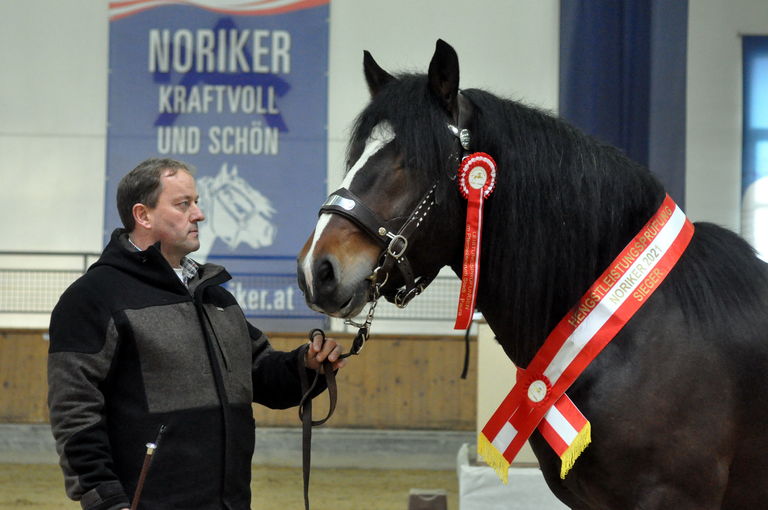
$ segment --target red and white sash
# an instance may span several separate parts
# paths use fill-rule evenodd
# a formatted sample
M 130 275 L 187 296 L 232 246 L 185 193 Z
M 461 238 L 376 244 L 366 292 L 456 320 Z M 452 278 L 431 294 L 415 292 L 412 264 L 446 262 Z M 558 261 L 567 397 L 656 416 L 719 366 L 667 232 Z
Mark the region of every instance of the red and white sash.
M 564 393 L 588 365 L 613 338 L 661 283 L 685 250 L 693 234 L 694 227 L 668 195 L 660 208 L 553 330 L 526 369 L 519 369 L 516 383 L 480 433 L 478 439 L 478 452 L 506 484 L 509 466 L 534 429 L 538 429 L 562 460 L 561 477 L 564 478 L 580 454 L 591 441 L 590 424 Z

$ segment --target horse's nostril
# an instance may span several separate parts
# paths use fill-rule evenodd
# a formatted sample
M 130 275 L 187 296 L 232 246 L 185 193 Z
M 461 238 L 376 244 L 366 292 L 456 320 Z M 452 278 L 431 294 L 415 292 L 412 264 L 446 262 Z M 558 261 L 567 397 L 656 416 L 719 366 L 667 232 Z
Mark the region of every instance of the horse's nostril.
M 330 283 L 335 282 L 335 274 L 333 266 L 328 259 L 324 259 L 318 264 L 316 274 L 318 285 L 326 286 Z

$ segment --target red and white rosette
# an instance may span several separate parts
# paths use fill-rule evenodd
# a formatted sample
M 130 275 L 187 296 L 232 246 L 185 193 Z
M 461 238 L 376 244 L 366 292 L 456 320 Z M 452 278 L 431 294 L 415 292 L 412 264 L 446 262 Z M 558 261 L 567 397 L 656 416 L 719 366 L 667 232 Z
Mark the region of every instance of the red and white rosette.
M 469 155 L 464 158 L 459 169 L 459 185 L 462 196 L 468 200 L 466 220 L 464 255 L 462 269 L 462 284 L 458 303 L 457 316 L 454 329 L 467 329 L 470 324 L 475 307 L 480 267 L 480 254 L 484 200 L 494 191 L 496 180 L 496 164 L 492 157 L 485 153 L 478 152 Z

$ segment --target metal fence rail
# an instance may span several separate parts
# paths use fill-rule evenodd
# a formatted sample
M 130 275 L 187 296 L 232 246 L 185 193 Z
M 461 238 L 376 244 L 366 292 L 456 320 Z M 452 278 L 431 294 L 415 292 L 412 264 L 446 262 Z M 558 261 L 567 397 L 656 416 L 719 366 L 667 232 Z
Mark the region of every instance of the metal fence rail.
M 70 284 L 76 280 L 99 255 L 95 253 L 75 252 L 44 252 L 0 251 L 0 314 L 50 313 L 59 297 Z
M 38 252 L 0 251 L 0 314 L 29 314 L 50 313 L 61 295 L 98 257 L 99 253 Z M 412 301 L 406 309 L 399 309 L 381 299 L 376 312 L 376 320 L 419 321 L 450 321 L 454 319 L 460 282 L 456 277 L 440 275 L 430 286 L 423 295 Z M 247 275 L 240 273 L 240 277 L 244 276 L 255 282 L 260 281 L 266 287 L 295 285 L 296 277 L 288 274 L 272 275 L 261 273 Z M 276 305 L 269 302 L 260 311 L 246 310 L 249 317 L 259 317 L 261 313 L 280 314 Z
M 436 277 L 424 293 L 411 301 L 406 308 L 400 309 L 382 299 L 376 309 L 376 320 L 419 321 L 451 321 L 455 319 L 461 281 L 454 276 L 441 276 Z
M 49 313 L 53 308 L 62 292 L 81 275 L 83 271 L 49 270 L 16 270 L 0 269 L 0 313 Z

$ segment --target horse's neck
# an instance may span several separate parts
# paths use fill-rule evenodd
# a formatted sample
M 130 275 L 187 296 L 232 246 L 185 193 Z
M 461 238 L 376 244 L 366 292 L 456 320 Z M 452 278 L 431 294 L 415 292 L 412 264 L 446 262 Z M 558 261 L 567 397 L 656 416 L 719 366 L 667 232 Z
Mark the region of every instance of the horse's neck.
M 484 264 L 481 268 L 477 305 L 506 353 L 517 366 L 527 366 L 550 332 L 617 254 L 653 213 L 652 206 L 635 203 L 629 211 L 621 200 L 617 200 L 615 206 L 603 212 L 608 217 L 622 217 L 624 221 L 603 223 L 601 227 L 604 231 L 581 246 L 570 245 L 566 239 L 548 238 L 546 243 L 551 246 L 551 258 L 540 252 L 512 249 L 512 243 L 517 243 L 513 226 L 508 231 L 494 233 L 484 229 L 483 242 Z M 574 228 L 597 223 L 597 218 L 574 218 Z M 485 243 L 485 236 L 501 235 L 508 243 Z M 646 202 L 653 204 L 658 191 L 650 187 L 640 193 L 649 193 Z M 547 230 L 547 225 L 530 226 Z M 623 225 L 624 232 L 617 232 L 619 224 Z M 460 276 L 461 265 L 454 266 Z M 579 238 L 581 233 L 577 231 L 575 237 Z M 588 253 L 592 256 L 581 256 Z
M 505 311 L 503 306 L 485 306 L 481 311 L 485 320 L 490 328 L 493 332 L 495 337 L 511 361 L 518 367 L 524 368 L 528 365 L 538 349 L 531 347 L 529 343 L 515 342 L 515 336 L 509 323 L 511 317 Z

